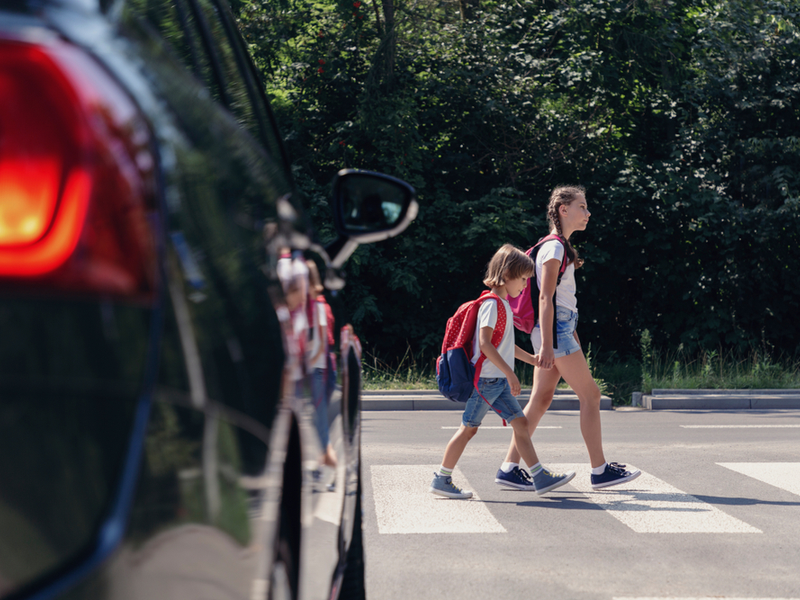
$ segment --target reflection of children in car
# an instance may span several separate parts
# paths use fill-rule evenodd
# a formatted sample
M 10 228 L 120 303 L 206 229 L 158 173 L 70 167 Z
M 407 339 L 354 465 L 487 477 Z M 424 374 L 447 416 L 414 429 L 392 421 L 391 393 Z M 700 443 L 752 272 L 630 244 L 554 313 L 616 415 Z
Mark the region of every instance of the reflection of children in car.
M 291 321 L 291 328 L 287 335 L 287 370 L 288 378 L 292 384 L 291 391 L 298 396 L 302 396 L 302 384 L 305 370 L 304 360 L 306 340 L 308 325 L 305 308 L 308 286 L 308 268 L 304 260 L 292 257 L 289 249 L 283 249 L 277 264 L 277 273 L 283 289 L 286 305 L 290 313 Z
M 320 438 L 320 443 L 323 449 L 320 463 L 329 467 L 335 467 L 337 463 L 334 450 L 330 442 L 329 433 L 328 398 L 326 381 L 328 373 L 328 324 L 324 298 L 321 294 L 324 290 L 316 264 L 311 260 L 307 260 L 307 265 L 309 273 L 309 292 L 307 300 L 307 318 L 312 330 L 306 355 L 311 381 L 312 394 L 315 411 L 315 422 Z
M 380 197 L 376 194 L 372 194 L 364 198 L 361 207 L 361 220 L 364 225 L 370 228 L 382 228 L 388 225 L 385 213 L 384 213 Z
M 402 205 L 384 199 L 380 193 L 371 193 L 356 201 L 347 215 L 346 222 L 348 227 L 363 230 L 372 230 L 376 231 L 388 229 L 396 224 L 402 211 Z

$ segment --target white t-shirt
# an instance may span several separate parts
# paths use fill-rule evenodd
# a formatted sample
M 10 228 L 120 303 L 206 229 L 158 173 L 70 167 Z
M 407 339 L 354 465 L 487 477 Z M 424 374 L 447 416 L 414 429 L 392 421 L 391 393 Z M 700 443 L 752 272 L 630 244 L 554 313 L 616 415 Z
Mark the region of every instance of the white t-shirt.
M 307 355 L 310 360 L 319 350 L 321 343 L 327 345 L 327 335 L 321 340 L 320 335 L 321 331 L 317 327 L 327 327 L 327 318 L 324 305 L 320 302 L 315 302 L 316 311 L 314 317 L 312 338 L 307 351 Z M 324 350 L 314 363 L 309 365 L 309 369 L 325 369 L 327 365 L 326 360 L 326 353 Z
M 494 329 L 497 322 L 498 312 L 498 304 L 496 300 L 490 299 L 483 302 L 479 309 L 473 346 L 473 354 L 472 363 L 475 364 L 481 355 L 479 344 L 479 332 L 482 327 L 490 327 Z M 506 325 L 503 337 L 497 349 L 500 355 L 512 370 L 514 369 L 515 347 L 515 342 L 513 328 L 513 316 L 508 301 L 501 298 L 506 317 Z M 480 377 L 485 378 L 506 378 L 505 374 L 487 358 L 483 363 L 481 370 Z
M 276 268 L 278 277 L 285 291 L 289 284 L 296 279 L 299 286 L 299 290 L 304 298 L 308 292 L 308 285 L 309 271 L 308 267 L 304 261 L 300 259 L 289 257 L 282 257 L 277 261 Z
M 575 280 L 575 264 L 573 263 L 566 267 L 560 283 L 557 287 L 556 304 L 577 313 L 576 283 Z M 541 247 L 537 255 L 536 262 L 536 275 L 538 284 L 542 281 L 542 274 L 544 262 L 554 259 L 558 259 L 559 271 L 564 254 L 564 246 L 557 240 L 548 240 Z

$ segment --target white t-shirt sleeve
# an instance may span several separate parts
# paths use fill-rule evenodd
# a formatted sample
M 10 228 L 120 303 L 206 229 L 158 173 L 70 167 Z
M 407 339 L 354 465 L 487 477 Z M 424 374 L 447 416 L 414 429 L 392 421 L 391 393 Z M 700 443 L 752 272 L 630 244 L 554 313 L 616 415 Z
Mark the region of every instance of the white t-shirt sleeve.
M 481 304 L 477 319 L 475 337 L 473 344 L 473 364 L 477 362 L 481 354 L 479 344 L 479 332 L 482 327 L 490 327 L 494 330 L 497 324 L 498 316 L 498 302 L 494 300 L 487 300 Z M 513 370 L 514 366 L 515 344 L 513 333 L 513 320 L 507 301 L 503 301 L 503 308 L 506 312 L 506 327 L 497 350 L 504 362 Z M 487 359 L 483 364 L 481 378 L 505 378 L 506 376 L 499 368 Z
M 495 328 L 497 320 L 497 302 L 494 300 L 485 300 L 480 306 L 476 324 L 476 328 L 473 343 L 473 353 L 472 360 L 473 364 L 477 361 L 481 353 L 480 349 L 479 338 L 481 328 L 488 327 Z
M 559 263 L 563 260 L 564 254 L 564 247 L 562 243 L 557 240 L 549 240 L 543 244 L 537 256 L 537 266 L 540 266 L 552 259 L 557 259 Z
M 476 328 L 477 331 L 484 327 L 490 327 L 494 329 L 497 321 L 497 302 L 494 300 L 486 300 L 480 305 Z

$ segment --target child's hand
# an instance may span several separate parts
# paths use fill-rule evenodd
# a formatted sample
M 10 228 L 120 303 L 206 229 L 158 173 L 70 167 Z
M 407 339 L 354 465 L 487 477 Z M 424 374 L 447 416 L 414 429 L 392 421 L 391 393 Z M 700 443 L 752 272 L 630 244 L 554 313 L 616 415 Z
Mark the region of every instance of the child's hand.
M 533 356 L 532 354 L 532 360 L 531 364 L 536 367 L 540 367 L 541 366 L 540 361 L 540 357 L 538 354 L 534 354 Z
M 510 383 L 511 392 L 513 396 L 518 396 L 521 392 L 521 385 L 516 375 L 512 373 L 508 379 L 509 385 Z
M 539 367 L 543 369 L 549 369 L 553 368 L 554 364 L 554 354 L 553 349 L 542 348 L 542 349 L 539 355 Z

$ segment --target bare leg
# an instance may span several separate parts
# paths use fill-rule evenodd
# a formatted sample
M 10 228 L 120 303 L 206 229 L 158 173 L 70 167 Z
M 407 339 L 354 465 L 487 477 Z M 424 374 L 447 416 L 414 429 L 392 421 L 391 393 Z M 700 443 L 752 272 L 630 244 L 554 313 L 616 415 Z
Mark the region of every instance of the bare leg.
M 603 451 L 600 409 L 601 393 L 590 372 L 584 355 L 581 351 L 555 359 L 556 366 L 566 382 L 580 399 L 580 422 L 581 430 L 589 455 L 591 466 L 596 467 L 600 466 L 606 462 Z
M 555 391 L 561 376 L 557 368 L 546 370 L 535 368 L 533 386 L 530 399 L 523 411 L 528 421 L 528 438 L 532 436 L 541 419 L 551 405 Z M 519 463 L 521 456 L 513 437 L 504 462 Z
M 513 443 L 518 449 L 519 453 L 523 457 L 529 468 L 538 463 L 539 461 L 532 443 L 530 435 L 528 431 L 528 421 L 526 417 L 519 417 L 511 421 L 511 425 L 513 429 Z
M 442 466 L 448 469 L 453 469 L 463 452 L 467 444 L 478 431 L 478 427 L 467 427 L 462 424 L 447 445 L 442 462 Z

